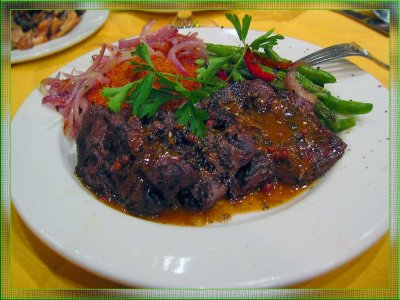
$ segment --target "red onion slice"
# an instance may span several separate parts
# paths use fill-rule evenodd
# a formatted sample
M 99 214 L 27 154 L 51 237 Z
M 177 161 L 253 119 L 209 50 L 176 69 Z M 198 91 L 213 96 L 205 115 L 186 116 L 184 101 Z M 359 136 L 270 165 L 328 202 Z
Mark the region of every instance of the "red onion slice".
M 150 28 L 154 25 L 154 22 L 149 22 L 142 30 L 140 36 L 132 39 L 124 40 L 119 40 L 118 46 L 104 44 L 101 49 L 100 53 L 92 56 L 93 62 L 91 66 L 85 71 L 80 71 L 73 69 L 70 74 L 62 73 L 58 73 L 55 78 L 47 78 L 43 80 L 40 85 L 40 89 L 44 96 L 42 100 L 43 104 L 52 106 L 60 112 L 64 118 L 64 131 L 67 137 L 71 138 L 75 138 L 79 130 L 83 113 L 87 110 L 89 103 L 85 96 L 87 91 L 99 84 L 103 84 L 107 83 L 111 80 L 103 75 L 122 62 L 132 59 L 131 53 L 140 42 L 144 42 L 148 45 L 149 51 L 152 56 L 160 56 L 164 57 L 168 51 L 168 56 L 171 61 L 183 75 L 188 76 L 189 75 L 182 65 L 179 59 L 187 58 L 194 59 L 202 57 L 206 57 L 206 47 L 202 40 L 197 38 L 197 33 L 191 33 L 187 35 L 179 34 L 178 29 L 171 26 L 166 26 L 154 32 L 149 33 Z M 62 74 L 64 79 L 60 79 Z
M 157 21 L 153 20 L 151 21 L 145 25 L 142 29 L 139 37 L 141 41 L 142 42 L 146 43 L 146 38 L 150 29 L 155 23 Z
M 165 26 L 154 32 L 141 35 L 141 36 L 130 39 L 124 40 L 120 40 L 118 44 L 119 44 L 119 49 L 133 49 L 144 40 L 151 48 L 153 44 L 153 43 L 157 43 L 161 40 L 169 41 L 169 40 L 178 35 L 178 29 L 171 26 Z
M 193 49 L 204 49 L 205 47 L 204 43 L 200 40 L 188 40 L 178 44 L 171 48 L 168 54 L 168 57 L 173 64 L 175 65 L 180 73 L 185 76 L 189 76 L 188 72 L 187 72 L 177 58 L 177 54 L 179 51 Z
M 297 69 L 298 65 L 295 65 L 291 67 L 286 75 L 285 80 L 286 87 L 289 94 L 293 92 L 298 96 L 303 98 L 309 101 L 314 104 L 315 104 L 317 100 L 317 96 L 307 91 L 303 88 L 296 75 L 297 73 Z

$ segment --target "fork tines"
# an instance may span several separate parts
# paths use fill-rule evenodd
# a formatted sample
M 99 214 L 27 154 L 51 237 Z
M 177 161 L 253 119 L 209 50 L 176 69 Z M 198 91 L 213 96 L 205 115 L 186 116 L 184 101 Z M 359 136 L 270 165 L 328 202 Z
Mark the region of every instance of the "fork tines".
M 367 55 L 360 46 L 354 43 L 347 43 L 341 44 L 331 46 L 310 54 L 298 60 L 306 63 L 310 65 L 315 65 L 327 61 L 353 55 L 365 56 Z

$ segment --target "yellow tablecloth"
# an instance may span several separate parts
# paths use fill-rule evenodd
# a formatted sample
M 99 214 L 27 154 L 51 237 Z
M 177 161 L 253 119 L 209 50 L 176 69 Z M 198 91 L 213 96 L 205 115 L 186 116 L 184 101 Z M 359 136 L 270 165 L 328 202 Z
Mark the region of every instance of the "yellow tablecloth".
M 123 286 L 92 274 L 67 261 L 42 243 L 27 227 L 19 217 L 13 207 L 11 213 L 11 288 L 117 288 Z M 354 41 L 368 49 L 384 62 L 389 62 L 389 38 L 363 25 L 334 12 L 321 10 L 271 11 L 257 11 L 235 11 L 241 17 L 246 13 L 253 16 L 252 29 L 264 31 L 275 27 L 275 32 L 300 39 L 323 47 L 338 43 Z M 13 65 L 11 69 L 11 114 L 12 118 L 24 100 L 38 85 L 41 79 L 49 76 L 64 65 L 82 55 L 99 47 L 101 43 L 114 41 L 139 34 L 142 26 L 153 19 L 158 20 L 158 25 L 166 24 L 172 20 L 174 15 L 165 13 L 154 13 L 147 11 L 112 11 L 106 24 L 92 36 L 75 46 L 53 55 L 34 61 Z M 389 284 L 389 236 L 387 235 L 361 256 L 337 269 L 312 280 L 293 286 L 297 288 L 387 288 Z M 364 58 L 352 58 L 351 60 L 378 79 L 384 86 L 388 88 L 389 72 Z M 213 22 L 219 26 L 230 26 L 221 11 L 202 11 L 196 13 L 195 18 L 202 24 Z

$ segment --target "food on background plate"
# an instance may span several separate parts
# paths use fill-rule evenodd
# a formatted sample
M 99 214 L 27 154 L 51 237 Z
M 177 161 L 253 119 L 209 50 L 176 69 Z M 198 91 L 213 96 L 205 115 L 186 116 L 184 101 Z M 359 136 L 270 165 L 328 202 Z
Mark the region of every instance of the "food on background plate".
M 241 23 L 236 15 L 227 14 L 244 46 L 206 44 L 193 33 L 184 36 L 175 28 L 167 26 L 149 34 L 150 24 L 144 27 L 139 37 L 120 41 L 118 45 L 104 45 L 89 69 L 84 72 L 76 72 L 42 80 L 42 88 L 46 95 L 42 102 L 56 108 L 65 118 L 64 127 L 66 136 L 76 139 L 78 159 L 76 173 L 83 183 L 101 199 L 115 203 L 123 210 L 134 215 L 157 217 L 166 211 L 185 210 L 203 213 L 215 205 L 217 201 L 224 199 L 233 204 L 244 200 L 250 194 L 263 193 L 266 199 L 274 186 L 285 185 L 296 188 L 309 184 L 329 170 L 344 153 L 346 145 L 334 132 L 355 126 L 354 114 L 367 113 L 373 108 L 369 103 L 341 100 L 333 96 L 323 85 L 337 81 L 332 74 L 281 58 L 273 49 L 282 35 L 272 35 L 272 30 L 248 44 L 246 38 L 252 17 L 245 16 Z
M 81 20 L 81 18 L 85 11 L 81 10 L 12 10 L 12 29 L 11 34 L 12 50 L 24 50 L 29 49 L 35 46 L 49 41 L 64 35 L 74 28 Z

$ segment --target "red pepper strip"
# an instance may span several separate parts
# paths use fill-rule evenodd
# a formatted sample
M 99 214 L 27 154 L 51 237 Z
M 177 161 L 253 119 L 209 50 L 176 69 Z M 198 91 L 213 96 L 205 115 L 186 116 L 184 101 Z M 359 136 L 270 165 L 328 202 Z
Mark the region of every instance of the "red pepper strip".
M 257 53 L 254 53 L 255 58 L 262 64 L 279 70 L 286 69 L 294 65 L 294 63 L 290 61 L 276 61 L 270 58 L 266 57 L 263 56 Z
M 270 82 L 274 80 L 275 78 L 275 74 L 265 72 L 260 66 L 252 51 L 248 48 L 247 47 L 244 57 L 245 62 L 247 66 L 247 67 L 252 74 L 257 77 L 265 80 Z
M 220 70 L 217 72 L 217 76 L 221 79 L 225 81 L 225 79 L 226 81 L 228 77 L 227 73 L 223 70 Z

